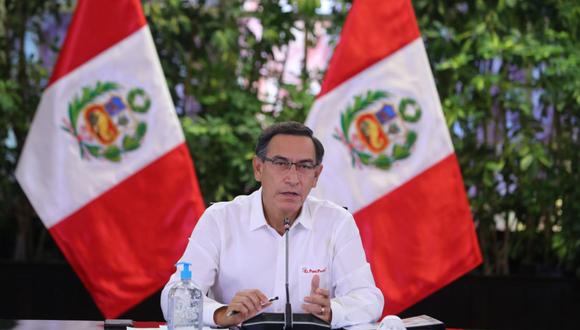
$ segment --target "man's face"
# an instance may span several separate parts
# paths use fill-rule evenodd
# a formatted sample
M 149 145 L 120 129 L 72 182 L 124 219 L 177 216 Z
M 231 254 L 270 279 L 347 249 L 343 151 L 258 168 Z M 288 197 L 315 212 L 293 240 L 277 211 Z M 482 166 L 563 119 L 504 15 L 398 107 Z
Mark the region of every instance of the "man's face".
M 263 194 L 263 203 L 266 216 L 269 221 L 282 221 L 284 217 L 295 218 L 302 206 L 311 189 L 316 186 L 317 181 L 322 169 L 322 164 L 313 168 L 309 168 L 316 164 L 314 144 L 309 137 L 278 134 L 271 139 L 267 149 L 267 160 L 262 160 L 257 157 L 253 160 L 254 173 L 256 180 L 261 182 Z M 289 169 L 283 165 L 288 162 L 298 163 L 298 165 L 291 165 Z

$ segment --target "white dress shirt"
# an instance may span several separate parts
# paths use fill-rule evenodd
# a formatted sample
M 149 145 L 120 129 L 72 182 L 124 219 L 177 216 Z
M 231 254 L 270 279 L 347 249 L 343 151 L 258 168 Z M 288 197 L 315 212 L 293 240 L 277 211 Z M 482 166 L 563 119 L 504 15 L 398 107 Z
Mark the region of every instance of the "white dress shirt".
M 192 263 L 192 282 L 211 298 L 205 297 L 203 309 L 203 320 L 206 325 L 215 326 L 213 316 L 216 309 L 230 302 L 238 291 L 248 289 L 258 289 L 269 297 L 277 296 L 281 298 L 263 311 L 283 314 L 285 302 L 285 237 L 278 234 L 266 221 L 263 210 L 260 189 L 248 196 L 239 196 L 232 201 L 217 203 L 208 208 L 202 216 L 193 231 L 184 254 L 179 261 Z M 380 317 L 383 307 L 383 295 L 375 285 L 370 266 L 366 260 L 358 230 L 351 214 L 344 209 L 328 201 L 323 201 L 309 196 L 304 203 L 300 214 L 289 229 L 289 289 L 293 313 L 302 313 L 303 298 L 310 294 L 312 276 L 317 273 L 320 277 L 320 287 L 330 289 L 333 328 L 376 321 Z M 179 272 L 175 272 L 161 293 L 161 307 L 166 317 L 168 289 L 179 279 Z

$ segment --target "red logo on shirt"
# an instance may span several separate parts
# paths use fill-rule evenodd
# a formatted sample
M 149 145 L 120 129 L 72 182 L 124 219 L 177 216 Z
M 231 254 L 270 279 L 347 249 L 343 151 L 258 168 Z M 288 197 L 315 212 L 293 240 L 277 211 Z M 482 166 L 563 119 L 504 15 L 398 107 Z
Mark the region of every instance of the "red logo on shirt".
M 303 273 L 315 273 L 313 274 L 319 273 L 326 272 L 326 267 L 322 268 L 313 268 L 303 267 L 302 269 Z

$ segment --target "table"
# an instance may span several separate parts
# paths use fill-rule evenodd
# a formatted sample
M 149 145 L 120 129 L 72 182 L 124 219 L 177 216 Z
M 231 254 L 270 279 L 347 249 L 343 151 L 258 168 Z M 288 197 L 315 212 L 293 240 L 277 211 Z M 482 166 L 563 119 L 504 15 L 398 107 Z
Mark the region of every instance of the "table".
M 0 330 L 104 330 L 104 321 L 74 320 L 12 320 L 0 319 Z M 164 323 L 154 322 L 144 322 L 134 321 L 134 327 L 151 328 L 157 327 Z
M 104 330 L 104 321 L 73 320 L 12 320 L 0 319 L 0 330 Z M 153 322 L 134 321 L 133 327 L 148 328 L 155 328 L 164 323 Z

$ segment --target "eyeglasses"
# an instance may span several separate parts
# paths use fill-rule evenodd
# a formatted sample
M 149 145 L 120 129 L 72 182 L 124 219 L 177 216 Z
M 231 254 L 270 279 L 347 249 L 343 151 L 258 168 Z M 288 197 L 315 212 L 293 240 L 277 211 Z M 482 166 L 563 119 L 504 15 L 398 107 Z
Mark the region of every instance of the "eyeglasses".
M 292 162 L 287 159 L 283 158 L 273 158 L 263 157 L 261 161 L 266 161 L 271 163 L 276 170 L 280 172 L 284 172 L 289 171 L 292 167 L 292 165 L 295 165 L 297 172 L 301 174 L 309 174 L 319 165 L 312 162 L 313 161 L 308 161 Z

